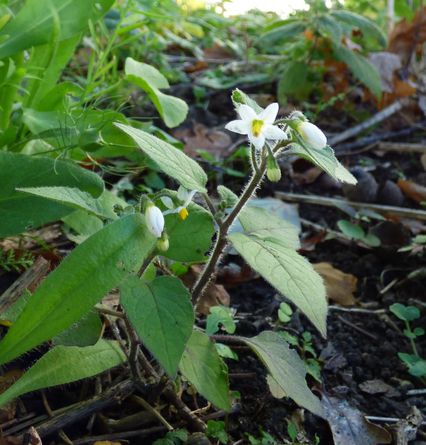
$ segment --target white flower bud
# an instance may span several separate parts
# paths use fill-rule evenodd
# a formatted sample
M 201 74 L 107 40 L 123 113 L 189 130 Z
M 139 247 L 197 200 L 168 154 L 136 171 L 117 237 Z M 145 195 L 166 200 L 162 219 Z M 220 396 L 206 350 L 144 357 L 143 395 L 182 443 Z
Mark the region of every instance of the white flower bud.
M 147 226 L 149 230 L 155 237 L 160 238 L 164 229 L 165 222 L 163 214 L 160 209 L 153 204 L 149 203 L 146 208 L 145 213 L 145 218 Z
M 311 123 L 306 121 L 301 121 L 297 126 L 297 130 L 300 135 L 308 145 L 316 149 L 320 149 L 324 148 L 327 144 L 327 139 L 325 135 L 320 128 L 315 125 Z

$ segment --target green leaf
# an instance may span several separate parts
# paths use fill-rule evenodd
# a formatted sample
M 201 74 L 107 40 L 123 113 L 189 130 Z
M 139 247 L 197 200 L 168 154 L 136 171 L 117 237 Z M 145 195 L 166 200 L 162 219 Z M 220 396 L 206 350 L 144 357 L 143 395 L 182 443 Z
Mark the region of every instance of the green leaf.
M 287 95 L 296 96 L 305 89 L 306 85 L 305 85 L 308 73 L 308 64 L 303 62 L 295 61 L 290 61 L 286 66 L 283 72 L 280 77 L 278 84 L 278 97 L 281 103 L 287 103 Z
M 114 213 L 112 208 L 108 211 L 102 207 L 98 200 L 93 198 L 91 195 L 76 188 L 66 187 L 36 187 L 34 188 L 31 187 L 27 188 L 17 188 L 16 190 L 26 193 L 55 201 L 81 210 L 85 210 L 93 214 L 104 218 L 117 219 L 117 215 Z
M 293 314 L 293 311 L 290 305 L 284 302 L 283 301 L 280 305 L 278 312 L 278 317 L 280 321 L 284 323 L 288 323 L 290 321 Z
M 190 158 L 181 151 L 168 143 L 144 131 L 125 125 L 116 122 L 115 125 L 130 136 L 144 153 L 154 161 L 162 171 L 179 182 L 182 185 L 189 190 L 196 190 L 202 193 L 206 192 L 207 175 L 197 162 Z
M 402 304 L 398 303 L 394 303 L 389 307 L 390 311 L 400 319 L 404 321 L 413 321 L 419 318 L 420 318 L 420 312 L 418 308 L 414 306 L 406 306 Z
M 163 256 L 176 261 L 191 262 L 204 261 L 206 257 L 206 252 L 210 249 L 213 235 L 215 231 L 214 224 L 211 214 L 197 204 L 191 203 L 188 207 L 189 216 L 183 221 L 177 214 L 170 214 L 165 216 L 165 224 L 169 240 L 170 247 L 167 251 L 162 253 Z
M 362 227 L 358 224 L 351 223 L 350 221 L 344 220 L 339 220 L 337 223 L 338 228 L 342 231 L 341 232 L 351 239 L 360 240 L 364 238 L 365 237 L 365 233 Z
M 59 334 L 81 318 L 110 290 L 119 284 L 130 272 L 139 268 L 150 251 L 154 248 L 157 239 L 147 230 L 142 215 L 129 215 L 112 223 L 93 235 L 71 252 L 62 262 L 40 285 L 30 299 L 20 316 L 10 329 L 0 344 L 0 364 L 10 361 L 31 349 Z
M 87 238 L 103 228 L 104 225 L 101 219 L 85 211 L 78 210 L 66 216 L 61 220 L 65 223 L 64 230 L 67 237 L 69 239 L 77 244 L 80 244 L 86 240 Z
M 351 11 L 342 10 L 331 11 L 331 15 L 340 21 L 348 24 L 359 29 L 364 35 L 364 36 L 373 38 L 384 48 L 387 44 L 387 38 L 384 32 L 372 21 L 365 17 L 355 13 Z
M 421 359 L 411 367 L 409 369 L 409 373 L 414 376 L 417 377 L 425 377 L 426 375 L 426 360 L 423 360 Z
M 319 29 L 321 34 L 327 37 L 331 38 L 331 40 L 338 42 L 341 40 L 343 31 L 339 23 L 333 17 L 333 16 L 327 13 L 328 14 L 323 14 L 316 17 L 315 24 Z
M 114 0 L 27 0 L 16 16 L 6 24 L 0 32 L 0 59 L 13 55 L 20 51 L 49 42 L 54 38 L 59 41 L 72 37 L 85 29 L 89 20 L 96 21 L 111 7 Z
M 238 201 L 238 197 L 233 191 L 226 187 L 222 185 L 217 186 L 217 191 L 220 197 L 224 204 L 225 208 L 229 208 L 234 206 L 237 202 Z
M 56 345 L 71 346 L 76 346 L 80 347 L 91 346 L 97 343 L 102 334 L 103 324 L 97 312 L 92 310 L 74 325 L 64 331 L 53 339 L 53 343 Z
M 261 274 L 263 278 L 300 308 L 303 313 L 311 320 L 324 337 L 326 336 L 326 326 L 327 306 L 325 289 L 322 278 L 317 274 L 310 263 L 293 249 L 269 239 L 261 239 L 255 236 L 239 233 L 231 233 L 229 238 L 233 246 L 251 267 Z
M 72 212 L 71 208 L 40 197 L 28 195 L 15 189 L 19 188 L 57 186 L 75 187 L 85 192 L 90 193 L 93 197 L 97 197 L 103 192 L 104 184 L 99 176 L 70 162 L 41 157 L 30 156 L 8 152 L 0 152 L 0 170 L 2 174 L 2 186 L 0 190 L 0 213 L 7 216 L 0 219 L 0 238 L 20 233 L 31 228 L 36 228 L 44 224 L 55 221 Z
M 238 218 L 246 234 L 257 238 L 261 240 L 269 240 L 280 244 L 284 247 L 295 249 L 300 249 L 300 243 L 298 235 L 298 228 L 294 225 L 273 213 L 263 208 L 255 206 L 255 202 L 253 205 L 246 206 L 239 215 Z
M 322 417 L 324 416 L 320 401 L 309 389 L 305 380 L 306 370 L 303 362 L 295 351 L 289 348 L 287 344 L 278 333 L 270 331 L 265 331 L 255 337 L 251 338 L 240 338 L 249 346 L 250 346 L 267 368 L 272 377 L 286 395 L 292 399 L 299 405 Z
M 96 375 L 125 362 L 126 357 L 116 341 L 99 340 L 95 345 L 81 348 L 73 346 L 69 347 L 65 346 L 58 346 L 49 351 L 41 358 L 18 380 L 13 385 L 0 395 L 0 406 L 1 406 L 23 394 L 40 389 L 69 383 Z
M 285 152 L 285 154 L 295 154 L 315 164 L 316 165 L 335 179 L 350 184 L 356 184 L 357 180 L 337 159 L 332 148 L 328 146 L 318 149 L 306 146 L 299 137 L 299 144 L 292 144 L 290 149 Z M 297 133 L 295 137 L 298 137 Z
M 219 331 L 219 325 L 222 325 L 225 331 L 230 334 L 234 333 L 236 329 L 236 324 L 233 318 L 233 312 L 231 308 L 219 305 L 220 306 L 214 306 L 210 308 L 210 313 L 207 318 L 206 331 L 206 335 L 212 335 Z
M 128 317 L 141 340 L 171 377 L 175 375 L 186 344 L 191 334 L 194 321 L 194 313 L 189 292 L 178 278 L 167 276 L 161 276 L 149 282 L 143 281 L 135 276 L 131 276 L 120 286 L 121 302 Z
M 125 63 L 125 72 L 127 80 L 135 84 L 144 90 L 154 104 L 164 121 L 168 127 L 175 127 L 184 121 L 188 112 L 188 106 L 183 100 L 163 93 L 160 89 L 165 88 L 169 88 L 169 84 L 167 80 L 157 69 L 150 65 L 136 61 L 128 56 Z
M 271 25 L 267 28 L 265 30 L 264 34 L 260 37 L 259 44 L 262 45 L 270 45 L 278 43 L 283 44 L 281 43 L 299 38 L 301 33 L 303 33 L 306 28 L 306 24 L 299 20 L 290 19 L 288 20 L 280 21 L 276 24 Z
M 363 56 L 341 45 L 333 44 L 333 50 L 334 54 L 337 59 L 344 62 L 349 68 L 355 77 L 365 85 L 376 97 L 380 97 L 382 92 L 381 81 L 380 76 L 376 68 Z
M 227 368 L 218 354 L 214 344 L 210 340 L 208 336 L 200 331 L 194 330 L 186 346 L 179 368 L 184 377 L 191 382 L 200 394 L 217 407 L 226 411 L 229 411 L 231 407 L 229 395 L 229 388 Z

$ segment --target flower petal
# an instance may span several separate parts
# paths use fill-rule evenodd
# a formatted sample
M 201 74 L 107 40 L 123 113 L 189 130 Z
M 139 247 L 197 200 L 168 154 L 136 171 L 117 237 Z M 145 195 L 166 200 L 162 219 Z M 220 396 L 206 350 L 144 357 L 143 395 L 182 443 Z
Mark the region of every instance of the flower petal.
M 237 111 L 240 116 L 242 120 L 247 121 L 252 121 L 252 120 L 257 118 L 257 115 L 255 111 L 249 106 L 245 104 L 241 104 L 237 109 Z
M 320 128 L 313 124 L 309 122 L 302 122 L 298 125 L 297 130 L 304 140 L 309 145 L 316 149 L 320 149 L 324 148 L 327 144 L 327 139 L 325 135 Z
M 288 139 L 287 135 L 283 130 L 276 126 L 270 125 L 265 125 L 263 133 L 266 138 L 266 139 L 277 140 L 284 140 Z
M 262 134 L 257 137 L 253 136 L 255 135 L 250 134 L 249 137 L 250 142 L 255 146 L 256 150 L 261 151 L 265 143 L 265 136 Z
M 248 134 L 248 124 L 246 121 L 242 120 L 234 120 L 226 124 L 225 128 L 230 131 L 240 134 Z
M 265 124 L 273 124 L 277 116 L 279 110 L 279 106 L 278 103 L 272 103 L 260 113 L 259 118 L 263 120 L 264 120 Z

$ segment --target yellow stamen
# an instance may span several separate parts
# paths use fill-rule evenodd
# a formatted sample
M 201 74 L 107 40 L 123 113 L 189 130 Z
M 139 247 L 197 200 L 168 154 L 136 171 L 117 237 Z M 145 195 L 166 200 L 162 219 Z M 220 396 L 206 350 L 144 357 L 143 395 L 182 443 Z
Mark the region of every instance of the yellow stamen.
M 258 137 L 260 134 L 264 125 L 264 121 L 262 120 L 254 119 L 252 122 L 252 132 L 255 137 Z
M 181 209 L 180 209 L 178 213 L 180 218 L 182 219 L 180 220 L 185 220 L 188 216 L 189 215 L 188 210 L 184 207 Z

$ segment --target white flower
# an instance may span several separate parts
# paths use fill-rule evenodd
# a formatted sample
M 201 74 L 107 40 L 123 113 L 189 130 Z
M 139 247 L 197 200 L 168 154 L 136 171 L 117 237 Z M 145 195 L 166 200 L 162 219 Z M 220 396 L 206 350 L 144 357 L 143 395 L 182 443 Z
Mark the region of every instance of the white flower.
M 149 203 L 146 208 L 145 213 L 145 218 L 147 226 L 150 232 L 157 238 L 161 238 L 164 228 L 165 223 L 163 214 L 160 209 L 153 204 Z
M 301 121 L 297 126 L 297 131 L 306 143 L 310 146 L 316 149 L 320 149 L 324 148 L 327 144 L 327 139 L 325 135 L 322 130 L 315 125 L 309 122 L 305 121 Z
M 272 103 L 258 114 L 250 106 L 243 104 L 238 107 L 237 111 L 241 119 L 229 122 L 225 127 L 228 130 L 237 133 L 247 135 L 250 142 L 254 145 L 257 150 L 262 150 L 266 140 L 274 140 L 274 141 L 287 139 L 286 133 L 278 127 L 273 125 L 279 110 L 278 103 Z
M 177 213 L 182 220 L 184 220 L 188 217 L 189 213 L 187 209 L 197 191 L 192 189 L 192 191 L 188 190 L 182 186 L 180 186 L 177 193 L 177 198 L 182 204 L 181 206 L 175 207 L 173 202 L 170 197 L 162 197 L 161 200 L 163 203 L 169 210 L 165 211 L 164 214 L 165 215 L 173 213 Z

